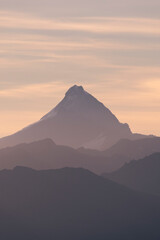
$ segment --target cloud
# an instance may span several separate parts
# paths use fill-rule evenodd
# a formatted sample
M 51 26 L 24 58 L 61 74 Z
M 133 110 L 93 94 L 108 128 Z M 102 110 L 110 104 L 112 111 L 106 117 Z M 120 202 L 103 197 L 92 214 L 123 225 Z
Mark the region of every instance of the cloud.
M 64 90 L 66 89 L 66 83 L 65 85 L 61 83 L 57 82 L 52 82 L 54 83 L 35 84 L 32 84 L 18 87 L 16 88 L 6 89 L 0 90 L 0 98 L 19 98 L 23 98 L 23 99 L 27 97 L 27 99 L 31 97 L 43 97 L 47 96 L 48 97 L 49 95 L 56 96 Z
M 114 106 L 118 106 L 116 108 L 130 110 L 131 105 L 136 109 L 140 108 L 142 111 L 142 107 L 146 111 L 145 109 L 148 109 L 148 111 L 154 111 L 159 109 L 160 105 L 160 97 L 159 93 L 160 89 L 160 79 L 155 79 L 145 80 L 141 82 L 131 82 L 127 80 L 122 80 L 118 79 L 115 81 L 102 81 L 100 85 L 96 85 L 98 84 L 93 82 L 91 83 L 85 83 L 84 85 L 85 89 L 92 93 L 100 100 L 105 103 L 110 102 L 108 103 Z M 55 104 L 59 101 L 56 99 L 61 99 L 64 95 L 64 94 L 71 85 L 72 84 L 64 82 L 50 82 L 46 83 L 36 84 L 23 85 L 16 88 L 13 88 L 0 90 L 0 98 L 4 100 L 9 98 L 14 99 L 25 99 L 29 101 L 36 99 L 42 101 L 41 99 L 52 99 Z
M 25 110 L 25 111 L 23 110 L 19 111 L 15 110 L 11 111 L 1 110 L 1 114 L 0 125 L 4 127 L 0 129 L 0 137 L 3 137 L 9 135 L 18 131 L 26 126 L 27 126 L 40 119 L 43 113 L 41 112 L 43 111 L 37 112 L 39 111 L 34 112 Z
M 160 35 L 160 28 L 159 30 L 160 20 L 158 19 L 152 19 L 130 18 L 116 18 L 111 17 L 101 18 L 81 18 L 75 19 L 77 18 L 67 19 L 45 19 L 26 15 L 13 12 L 0 12 L 0 27 L 3 28 L 15 29 L 46 30 L 72 31 L 76 31 L 99 33 L 124 33 L 149 34 Z
M 160 4 L 159 0 L 151 0 L 153 1 L 147 0 L 120 0 L 122 1 L 114 0 L 98 0 L 100 1 L 94 0 L 80 0 L 82 1 L 76 0 L 36 0 L 27 0 L 29 1 L 21 0 L 0 0 L 0 9 L 12 10 L 22 12 L 26 12 L 39 15 L 44 17 L 45 16 L 49 16 L 50 18 L 55 17 L 62 16 L 60 17 L 77 16 L 121 16 L 119 17 L 126 16 L 132 16 L 149 17 L 149 16 L 154 18 L 159 16 L 159 10 Z
M 34 1 L 29 0 L 29 4 L 34 10 L 28 11 L 24 1 L 12 0 L 4 2 L 0 1 L 1 10 L 5 4 L 6 11 L 0 11 L 0 72 L 1 76 L 0 83 L 0 100 L 1 116 L 0 124 L 9 129 L 6 132 L 14 130 L 7 126 L 7 118 L 14 120 L 15 129 L 19 128 L 37 120 L 59 102 L 68 88 L 74 84 L 78 84 L 82 85 L 89 91 L 99 99 L 117 115 L 124 122 L 128 121 L 135 130 L 141 128 L 147 132 L 147 124 L 151 125 L 148 119 L 153 123 L 153 129 L 159 131 L 159 125 L 154 119 L 155 117 L 160 119 L 159 111 L 160 107 L 160 99 L 159 95 L 160 89 L 160 73 L 159 62 L 160 44 L 159 40 L 160 34 L 160 18 L 155 19 L 153 16 L 143 18 L 133 14 L 128 14 L 129 16 L 121 14 L 99 14 L 96 10 L 100 3 L 92 0 L 92 5 L 95 12 L 92 14 L 82 14 L 83 10 L 81 2 L 78 3 L 81 8 L 79 14 L 68 14 L 74 10 L 67 7 L 68 1 L 64 2 L 63 9 L 59 2 L 46 0 L 45 5 L 47 9 L 43 9 L 45 1 L 39 0 L 37 7 Z M 130 1 L 113 1 L 108 5 L 119 6 L 122 10 L 122 6 L 128 10 L 128 6 L 133 7 L 142 7 L 142 2 Z M 148 10 L 154 5 L 145 0 L 145 5 Z M 51 5 L 55 5 L 54 14 L 48 14 L 50 9 L 52 13 L 53 7 L 49 9 Z M 67 16 L 62 14 L 65 10 L 64 5 L 69 9 Z M 79 10 L 75 2 L 69 0 L 77 10 Z M 107 9 L 108 0 L 103 2 Z M 142 120 L 144 112 L 144 126 L 142 127 Z M 17 125 L 15 119 L 21 119 Z M 13 7 L 13 2 L 19 4 L 15 4 L 16 8 Z M 114 12 L 119 11 L 114 8 Z M 26 117 L 28 113 L 31 117 Z M 146 121 L 147 113 L 149 117 Z M 150 118 L 153 114 L 153 120 Z M 156 1 L 154 3 L 156 7 Z

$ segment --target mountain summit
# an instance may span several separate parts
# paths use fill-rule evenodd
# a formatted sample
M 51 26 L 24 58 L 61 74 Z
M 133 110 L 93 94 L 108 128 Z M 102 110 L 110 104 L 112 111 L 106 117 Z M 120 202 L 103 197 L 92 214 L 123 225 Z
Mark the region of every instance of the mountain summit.
M 92 117 L 91 121 L 94 121 L 95 118 L 100 117 L 106 117 L 108 118 L 104 120 L 109 120 L 114 122 L 118 122 L 118 119 L 100 102 L 94 97 L 83 89 L 83 88 L 84 87 L 75 85 L 69 89 L 66 93 L 64 99 L 52 110 L 44 116 L 41 120 L 52 118 L 59 114 L 66 114 L 81 115 L 78 117 L 90 118 Z M 100 121 L 99 124 L 101 123 Z
M 104 149 L 109 147 L 115 143 L 122 138 L 126 138 L 130 139 L 133 135 L 129 128 L 128 124 L 123 124 L 115 117 L 113 113 L 94 97 L 83 89 L 83 87 L 75 85 L 66 92 L 65 96 L 61 102 L 54 108 L 37 122 L 10 136 L 0 139 L 0 148 L 8 146 L 12 146 L 24 142 L 30 142 L 46 138 L 50 138 L 57 144 L 63 145 L 67 145 L 75 148 L 84 147 L 96 149 Z
M 70 95 L 80 95 L 86 93 L 84 90 L 85 89 L 81 86 L 74 85 L 74 86 L 69 89 L 66 93 L 65 95 L 67 96 Z

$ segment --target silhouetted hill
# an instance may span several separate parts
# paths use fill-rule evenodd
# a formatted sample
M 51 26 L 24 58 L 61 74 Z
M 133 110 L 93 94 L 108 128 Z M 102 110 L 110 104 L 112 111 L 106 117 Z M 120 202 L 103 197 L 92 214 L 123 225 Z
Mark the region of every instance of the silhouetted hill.
M 52 140 L 48 139 L 26 144 L 22 144 L 12 147 L 5 148 L 0 150 L 0 169 L 8 169 L 13 168 L 18 165 L 21 166 L 31 167 L 32 168 L 41 170 L 44 169 L 54 169 L 66 167 L 79 167 L 88 169 L 96 173 L 101 174 L 105 171 L 111 171 L 114 164 L 119 161 L 119 158 L 114 158 L 110 159 L 105 156 L 101 155 L 101 153 L 97 151 L 94 151 L 94 155 L 90 155 L 86 153 L 83 153 L 78 150 L 65 146 L 59 146 L 55 144 Z
M 106 157 L 107 161 L 107 172 L 115 171 L 116 170 L 123 166 L 126 162 L 130 162 L 132 160 L 137 160 L 144 157 L 156 152 L 160 152 L 160 137 L 152 137 L 148 138 L 144 138 L 137 140 L 122 139 L 117 143 L 110 148 L 104 151 L 99 151 L 88 149 L 83 148 L 77 149 L 82 153 L 91 156 L 102 156 Z
M 152 137 L 148 138 L 144 138 L 136 140 L 122 139 L 117 143 L 110 148 L 105 151 L 104 150 L 104 155 L 109 156 L 117 155 L 122 156 L 124 156 L 130 159 L 137 159 L 142 158 L 155 152 L 156 152 L 160 151 L 160 137 Z
M 127 146 L 121 149 L 122 148 L 117 148 L 118 144 L 113 148 L 103 152 L 94 150 L 85 149 L 83 148 L 76 150 L 70 147 L 64 146 L 59 146 L 54 143 L 51 139 L 46 139 L 26 144 L 27 143 L 17 145 L 17 146 L 0 149 L 0 169 L 7 169 L 14 168 L 16 165 L 30 167 L 38 170 L 47 169 L 53 169 L 67 167 L 79 167 L 87 169 L 98 174 L 101 174 L 105 172 L 111 172 L 118 169 L 123 166 L 124 163 L 130 161 L 137 155 L 144 155 L 148 153 L 152 153 L 153 150 L 158 150 L 160 143 L 160 138 L 154 138 L 152 139 L 146 139 L 139 141 L 139 146 L 136 141 L 128 141 L 131 145 L 131 152 Z M 121 142 L 127 142 L 125 140 Z M 147 142 L 147 145 L 143 144 Z M 117 151 L 119 149 L 122 151 Z
M 94 149 L 105 149 L 111 146 L 121 139 L 123 138 L 134 139 L 139 139 L 145 136 L 137 134 L 132 134 L 128 124 L 123 124 L 115 117 L 113 113 L 100 102 L 90 94 L 83 89 L 83 87 L 75 85 L 68 90 L 65 95 L 64 99 L 53 109 L 38 121 L 33 124 L 10 136 L 5 137 L 0 139 L 0 149 L 9 146 L 13 146 L 24 142 L 26 143 L 48 138 L 52 139 L 57 145 L 64 145 L 74 147 L 72 148 L 86 147 Z
M 30 169 L 21 167 L 17 167 L 13 170 L 6 170 L 0 171 L 0 228 L 1 240 L 45 240 L 53 239 L 62 240 L 70 239 L 68 240 L 102 240 L 106 239 L 113 240 L 117 240 L 121 239 L 126 240 L 158 240 L 160 236 L 159 222 L 160 220 L 160 198 L 138 193 L 119 185 L 111 181 L 95 175 L 87 170 L 79 169 L 72 169 L 68 168 L 57 170 L 49 170 L 37 171 Z
M 134 189 L 145 192 L 153 194 L 160 194 L 160 153 L 154 153 L 154 154 L 137 161 L 131 161 L 130 163 L 126 164 L 121 168 L 117 171 L 109 174 L 102 175 L 113 180 L 119 183 Z

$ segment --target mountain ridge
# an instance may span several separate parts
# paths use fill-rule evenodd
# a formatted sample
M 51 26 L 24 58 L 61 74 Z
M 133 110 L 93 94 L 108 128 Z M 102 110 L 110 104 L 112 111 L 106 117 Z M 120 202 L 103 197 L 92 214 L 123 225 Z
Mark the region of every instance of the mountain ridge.
M 102 175 L 105 177 L 111 180 L 128 187 L 135 190 L 148 193 L 151 194 L 155 194 L 160 195 L 160 188 L 159 184 L 160 180 L 160 174 L 159 176 L 160 170 L 160 150 L 159 148 L 159 152 L 155 153 L 144 158 L 138 160 L 134 160 L 124 165 L 119 169 L 118 170 L 111 173 L 105 174 Z
M 122 138 L 126 138 L 130 139 L 143 137 L 142 136 L 133 134 L 127 124 L 120 123 L 114 114 L 93 96 L 84 90 L 82 86 L 75 85 L 66 92 L 65 96 L 59 104 L 49 112 L 45 115 L 37 122 L 30 125 L 24 128 L 16 133 L 6 137 L 0 139 L 0 148 L 8 146 L 12 146 L 24 142 L 31 142 L 47 138 L 51 138 L 56 144 L 61 145 L 65 145 L 70 146 L 74 148 L 84 147 L 102 150 L 108 148 L 114 144 Z
M 50 139 L 44 139 L 35 142 L 29 143 L 24 143 L 14 146 L 0 149 L 0 169 L 11 169 L 17 166 L 17 165 L 27 167 L 33 168 L 39 170 L 48 169 L 52 169 L 68 167 L 75 167 L 84 168 L 89 170 L 95 173 L 99 174 L 103 173 L 104 169 L 107 171 L 112 170 L 112 161 L 116 162 L 120 159 L 116 158 L 112 158 L 111 160 L 105 156 L 101 156 L 100 152 L 91 156 L 78 150 L 72 148 L 67 146 L 57 145 Z
M 36 171 L 32 169 L 18 167 L 12 170 L 0 171 L 0 207 L 1 240 L 8 240 L 14 239 L 21 240 L 36 240 L 34 239 L 43 240 L 58 239 L 63 240 L 67 239 L 74 240 L 82 240 L 86 239 L 99 240 L 108 239 L 117 240 L 121 239 L 128 240 L 139 240 L 143 239 L 150 240 L 155 240 L 159 239 L 160 233 L 159 227 L 160 215 L 160 204 L 159 197 L 141 193 L 131 190 L 125 187 L 96 175 L 84 169 L 65 168 L 58 170 L 50 170 Z
M 36 169 L 45 169 L 69 167 L 81 167 L 89 170 L 97 174 L 101 174 L 105 172 L 112 172 L 122 167 L 126 163 L 136 158 L 136 156 L 144 157 L 160 150 L 160 138 L 152 138 L 138 141 L 138 148 L 134 141 L 129 142 L 131 145 L 130 149 L 127 144 L 122 148 L 120 152 L 116 150 L 117 148 L 117 144 L 107 151 L 100 151 L 81 148 L 79 149 L 75 149 L 68 146 L 58 145 L 54 143 L 52 139 L 44 139 L 29 143 L 22 143 L 15 146 L 0 149 L 0 169 L 5 169 L 3 168 L 11 169 L 18 165 L 29 167 Z M 128 156 L 128 149 L 130 154 Z M 141 151 L 138 150 L 140 147 Z

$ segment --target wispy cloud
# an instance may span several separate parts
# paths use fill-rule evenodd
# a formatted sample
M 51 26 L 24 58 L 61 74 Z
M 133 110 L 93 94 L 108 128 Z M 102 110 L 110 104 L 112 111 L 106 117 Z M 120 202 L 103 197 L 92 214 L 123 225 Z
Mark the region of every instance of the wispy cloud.
M 129 18 L 81 18 L 75 19 L 77 18 L 67 19 L 44 19 L 36 17 L 22 15 L 18 13 L 12 12 L 0 12 L 0 27 L 12 29 L 31 29 L 44 30 L 42 29 L 49 30 L 55 30 L 64 31 L 64 30 L 89 32 L 100 33 L 128 33 L 147 34 L 151 34 L 160 35 L 160 31 L 159 24 L 160 26 L 160 21 L 158 18 L 157 20 L 151 19 Z
M 0 81 L 0 100 L 1 115 L 0 124 L 7 128 L 7 118 L 11 118 L 15 119 L 14 125 L 16 130 L 20 127 L 39 119 L 39 117 L 56 105 L 63 96 L 65 91 L 73 84 L 81 84 L 98 98 L 118 116 L 121 121 L 128 121 L 134 129 L 140 129 L 143 112 L 145 117 L 154 113 L 156 117 L 160 119 L 159 108 L 160 98 L 159 94 L 160 90 L 160 65 L 159 61 L 160 45 L 160 19 L 132 17 L 121 17 L 117 16 L 105 17 L 94 16 L 86 17 L 82 15 L 75 17 L 62 17 L 50 15 L 43 16 L 33 13 L 10 11 L 6 11 L 0 11 L 0 72 L 1 76 Z M 17 115 L 21 119 L 22 123 L 16 124 Z M 142 129 L 145 133 L 149 120 Z M 159 124 L 155 122 L 156 129 L 159 129 Z M 14 129 L 9 128 L 8 132 Z M 136 119 L 133 113 L 137 115 Z M 150 121 L 153 122 L 150 116 Z
M 66 83 L 65 85 L 61 83 L 57 82 L 53 82 L 51 83 L 34 84 L 24 85 L 23 87 L 23 85 L 16 88 L 13 88 L 0 90 L 0 98 L 3 97 L 9 98 L 7 97 L 16 98 L 26 98 L 27 96 L 28 100 L 30 97 L 46 97 L 52 96 L 53 97 L 57 97 L 58 94 L 66 90 Z M 69 85 L 68 86 L 69 88 Z

